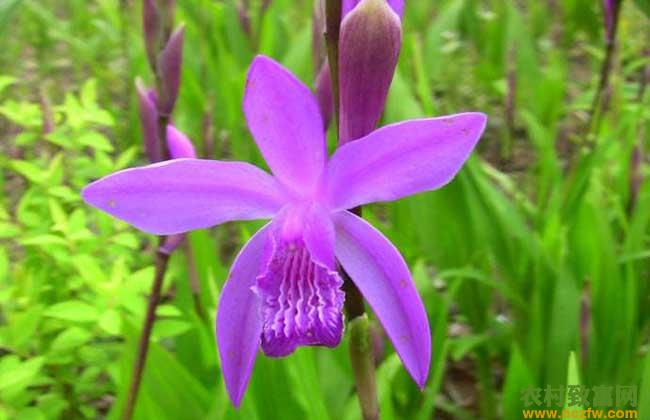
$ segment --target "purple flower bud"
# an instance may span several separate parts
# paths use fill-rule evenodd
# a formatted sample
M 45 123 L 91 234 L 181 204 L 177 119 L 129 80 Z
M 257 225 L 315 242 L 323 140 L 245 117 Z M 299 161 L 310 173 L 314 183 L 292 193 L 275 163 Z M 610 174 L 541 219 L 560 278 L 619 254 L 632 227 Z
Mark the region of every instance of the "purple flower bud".
M 617 0 L 603 0 L 604 16 L 604 20 L 606 35 L 606 41 L 611 42 L 612 40 L 614 29 L 616 9 L 617 7 Z
M 325 131 L 329 125 L 333 112 L 334 103 L 333 102 L 332 85 L 328 63 L 325 62 L 316 78 L 316 96 L 318 101 Z
M 188 158 L 196 158 L 196 153 L 193 145 L 187 136 L 170 124 L 167 128 L 167 145 L 171 159 Z
M 144 144 L 145 153 L 151 162 L 157 162 L 161 160 L 161 153 L 158 132 L 158 113 L 156 107 L 156 96 L 153 89 L 147 89 L 140 80 L 136 80 L 136 86 L 139 99 L 140 115 Z
M 158 104 L 158 110 L 161 115 L 170 115 L 174 107 L 178 93 L 180 81 L 182 60 L 184 32 L 184 27 L 180 26 L 171 36 L 158 58 L 158 69 L 161 80 L 161 85 L 160 100 Z
M 342 5 L 342 16 L 344 17 L 355 8 L 358 4 L 362 2 L 362 0 L 343 0 Z M 404 0 L 387 0 L 387 2 L 394 11 L 401 17 L 403 16 L 404 4 Z
M 156 59 L 160 46 L 162 34 L 162 18 L 158 7 L 155 0 L 143 0 L 143 23 L 145 47 L 147 55 L 151 68 L 155 70 L 156 64 Z
M 385 0 L 362 0 L 343 20 L 341 26 L 339 50 L 340 114 L 340 144 L 360 138 L 374 130 L 381 116 L 400 52 L 402 35 L 401 22 L 398 16 Z

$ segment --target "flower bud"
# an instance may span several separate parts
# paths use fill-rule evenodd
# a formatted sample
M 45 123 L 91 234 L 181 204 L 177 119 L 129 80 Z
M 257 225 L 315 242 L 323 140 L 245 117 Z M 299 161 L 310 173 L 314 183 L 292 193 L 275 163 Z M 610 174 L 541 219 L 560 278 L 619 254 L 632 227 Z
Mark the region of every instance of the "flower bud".
M 316 96 L 318 101 L 323 122 L 324 129 L 327 130 L 333 113 L 333 100 L 331 76 L 330 75 L 329 66 L 327 62 L 325 62 L 316 78 Z
M 161 79 L 160 94 L 160 100 L 158 104 L 158 110 L 160 114 L 167 116 L 171 114 L 177 98 L 180 81 L 182 60 L 184 31 L 184 27 L 180 26 L 171 36 L 158 58 L 158 71 Z
M 340 121 L 339 136 L 341 144 L 364 136 L 374 130 L 381 116 L 400 52 L 402 35 L 400 18 L 385 0 L 361 0 L 343 20 L 341 25 L 339 51 Z
M 158 132 L 158 112 L 156 108 L 156 96 L 154 90 L 146 88 L 139 79 L 135 81 L 139 99 L 140 117 L 144 142 L 144 147 L 146 155 L 151 162 L 157 162 L 162 160 Z
M 155 0 L 143 0 L 143 24 L 145 47 L 147 55 L 151 68 L 155 70 L 156 64 L 156 60 L 160 47 L 162 35 L 162 18 Z
M 196 158 L 196 152 L 192 143 L 186 135 L 170 124 L 167 128 L 167 145 L 171 159 L 188 158 Z

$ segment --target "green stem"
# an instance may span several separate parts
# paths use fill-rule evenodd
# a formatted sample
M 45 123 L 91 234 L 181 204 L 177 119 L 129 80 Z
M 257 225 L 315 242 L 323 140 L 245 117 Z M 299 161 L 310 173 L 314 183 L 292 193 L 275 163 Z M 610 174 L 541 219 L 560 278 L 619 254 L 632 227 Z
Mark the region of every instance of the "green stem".
M 611 74 L 614 61 L 619 23 L 620 12 L 622 5 L 622 0 L 615 5 L 614 15 L 614 19 L 611 37 L 606 38 L 606 46 L 605 57 L 600 70 L 599 82 L 596 93 L 593 99 L 589 114 L 589 123 L 588 128 L 590 133 L 595 132 L 597 127 L 600 123 L 602 115 L 605 111 L 604 102 L 604 94 L 609 84 L 610 74 Z
M 357 392 L 362 413 L 364 420 L 374 420 L 379 419 L 379 407 L 376 390 L 375 370 L 370 338 L 369 321 L 366 313 L 353 319 L 348 323 L 348 327 L 350 335 L 349 351 L 356 382 Z

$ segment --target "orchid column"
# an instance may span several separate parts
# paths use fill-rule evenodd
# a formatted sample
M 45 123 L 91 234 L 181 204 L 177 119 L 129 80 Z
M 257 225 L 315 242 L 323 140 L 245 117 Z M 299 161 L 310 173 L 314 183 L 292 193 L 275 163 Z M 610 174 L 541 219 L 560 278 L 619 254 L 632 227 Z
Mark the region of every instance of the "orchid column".
M 140 113 L 145 152 L 150 162 L 154 163 L 164 160 L 182 158 L 195 158 L 196 154 L 192 144 L 186 136 L 170 124 L 171 116 L 177 99 L 180 81 L 184 29 L 181 27 L 172 32 L 175 7 L 175 0 L 143 0 L 143 17 L 144 39 L 148 60 L 156 81 L 156 89 L 148 89 L 139 81 L 135 81 L 139 97 Z M 185 235 L 177 234 L 168 236 L 161 236 L 156 256 L 156 270 L 133 370 L 133 374 L 123 415 L 124 420 L 132 418 L 147 356 L 150 337 L 155 319 L 155 314 L 159 299 L 169 257 L 180 244 Z
M 317 79 L 317 90 L 324 122 L 328 123 L 330 112 L 328 106 L 329 96 L 334 98 L 334 112 L 337 123 L 339 145 L 361 138 L 374 131 L 383 112 L 388 92 L 396 66 L 402 41 L 401 19 L 403 0 L 344 0 L 343 2 L 327 1 L 327 24 L 326 22 L 329 63 L 324 65 Z M 355 377 L 361 410 L 365 419 L 375 419 L 379 417 L 379 411 L 376 388 L 372 347 L 370 342 L 369 325 L 362 297 L 354 284 L 344 272 L 346 297 L 345 307 L 349 322 L 350 340 L 350 355 Z M 323 86 L 330 78 L 332 88 L 330 95 Z M 361 206 L 353 210 L 361 216 Z M 336 25 L 339 21 L 341 15 L 340 28 Z M 314 25 L 320 24 L 315 20 Z

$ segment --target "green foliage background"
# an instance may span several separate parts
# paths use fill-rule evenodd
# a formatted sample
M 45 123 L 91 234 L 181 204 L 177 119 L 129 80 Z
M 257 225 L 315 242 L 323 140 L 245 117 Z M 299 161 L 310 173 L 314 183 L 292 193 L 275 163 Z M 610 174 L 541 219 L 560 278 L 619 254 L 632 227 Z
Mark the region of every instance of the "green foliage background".
M 388 343 L 377 373 L 382 419 L 520 419 L 520 391 L 526 387 L 567 384 L 569 353 L 575 350 L 582 384 L 639 385 L 640 418 L 650 418 L 650 362 L 648 337 L 650 322 L 650 183 L 642 182 L 636 199 L 631 198 L 631 178 L 649 175 L 647 156 L 650 127 L 650 88 L 643 93 L 643 75 L 650 67 L 650 25 L 647 1 L 624 2 L 607 109 L 589 125 L 588 115 L 605 50 L 600 0 L 452 0 L 406 1 L 403 50 L 382 123 L 478 109 L 490 115 L 489 127 L 478 150 L 454 182 L 441 190 L 363 211 L 399 248 L 409 263 L 429 314 L 434 348 L 430 379 L 423 393 L 411 381 Z M 83 185 L 115 170 L 144 163 L 134 82 L 137 75 L 151 81 L 142 41 L 139 0 L 5 0 L 0 2 L 0 383 L 0 419 L 120 417 L 153 272 L 154 239 L 84 205 L 78 194 Z M 303 349 L 283 360 L 258 358 L 250 388 L 238 412 L 228 402 L 218 365 L 213 328 L 216 303 L 233 255 L 260 223 L 244 223 L 191 233 L 187 248 L 174 254 L 166 281 L 136 415 L 140 419 L 356 419 L 360 417 L 345 342 L 337 350 Z M 174 122 L 191 137 L 203 157 L 248 160 L 263 165 L 243 121 L 241 105 L 246 68 L 257 51 L 275 57 L 311 86 L 311 0 L 274 0 L 263 18 L 258 12 L 260 2 L 252 1 L 251 38 L 240 27 L 235 1 L 178 0 L 177 21 L 186 23 L 183 81 Z M 635 148 L 645 156 L 639 169 L 631 165 Z

